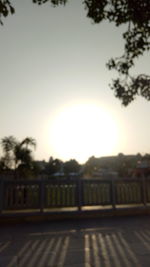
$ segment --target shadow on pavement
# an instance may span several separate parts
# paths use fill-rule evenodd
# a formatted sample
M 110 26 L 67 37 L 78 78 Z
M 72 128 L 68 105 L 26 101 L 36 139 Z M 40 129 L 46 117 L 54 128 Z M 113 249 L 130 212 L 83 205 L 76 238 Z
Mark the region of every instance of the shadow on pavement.
M 74 221 L 52 222 L 33 223 L 18 225 L 9 225 L 1 227 L 0 232 L 0 267 L 22 267 L 33 266 L 44 267 L 49 266 L 53 267 L 57 266 L 80 267 L 112 267 L 126 267 L 138 266 L 145 267 L 150 266 L 150 260 L 149 256 L 150 250 L 150 228 L 149 224 L 150 218 L 149 216 L 144 216 L 140 217 L 107 218 L 103 219 Z

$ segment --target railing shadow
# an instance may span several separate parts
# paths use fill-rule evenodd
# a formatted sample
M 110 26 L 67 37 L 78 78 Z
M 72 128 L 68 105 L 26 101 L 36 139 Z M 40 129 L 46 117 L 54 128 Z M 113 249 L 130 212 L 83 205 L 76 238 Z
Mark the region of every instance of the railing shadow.
M 2 235 L 0 243 L 0 267 L 36 267 L 34 266 L 42 267 L 50 266 L 53 267 L 57 266 L 60 267 L 68 266 L 99 267 L 133 267 L 131 266 L 141 267 L 150 265 L 150 260 L 149 256 L 150 250 L 150 231 L 148 225 L 142 226 L 142 224 L 136 225 L 134 230 L 134 225 L 130 228 L 131 224 L 127 222 L 126 228 L 122 226 L 118 227 L 119 223 L 113 224 L 105 227 L 94 225 L 88 228 L 88 224 L 76 227 L 75 222 L 71 228 L 71 225 L 63 227 L 63 221 L 61 227 L 60 225 L 58 230 L 56 224 L 56 231 L 50 226 L 42 223 L 34 227 L 34 223 L 30 229 L 24 225 L 22 228 L 20 225 L 17 233 L 17 227 L 9 238 L 8 234 L 13 231 L 13 227 L 8 231 L 7 236 Z M 21 232 L 21 227 L 22 229 L 22 235 Z

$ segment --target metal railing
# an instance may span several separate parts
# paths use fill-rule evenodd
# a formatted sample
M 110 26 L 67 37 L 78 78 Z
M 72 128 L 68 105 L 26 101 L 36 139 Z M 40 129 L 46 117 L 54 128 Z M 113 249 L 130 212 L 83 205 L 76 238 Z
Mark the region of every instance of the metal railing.
M 32 181 L 1 179 L 0 182 L 0 217 L 3 213 L 10 212 L 12 213 L 18 211 L 26 212 L 28 211 L 44 213 L 48 211 L 56 209 L 61 211 L 64 208 L 76 208 L 77 210 L 81 210 L 85 207 L 90 207 L 97 206 L 97 208 L 100 206 L 104 207 L 109 206 L 113 209 L 126 205 L 132 206 L 133 205 L 141 206 L 141 205 L 145 206 L 150 203 L 150 178 L 134 179 L 112 179 L 108 180 L 92 179 L 87 180 L 78 178 L 74 179 L 54 178 L 52 179 L 30 180 Z

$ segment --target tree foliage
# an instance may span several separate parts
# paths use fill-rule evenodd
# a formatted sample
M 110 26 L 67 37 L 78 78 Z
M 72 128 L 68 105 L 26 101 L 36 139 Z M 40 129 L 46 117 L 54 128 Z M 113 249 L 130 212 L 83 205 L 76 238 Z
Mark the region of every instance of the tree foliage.
M 57 173 L 61 172 L 62 165 L 62 161 L 58 159 L 54 159 L 53 157 L 50 157 L 49 161 L 46 165 L 45 171 L 46 169 L 46 174 L 51 175 L 55 174 L 53 173 Z
M 3 152 L 3 156 L 1 159 L 1 166 L 5 169 L 10 170 L 8 169 L 13 169 L 17 170 L 18 169 L 22 170 L 29 169 L 32 167 L 33 158 L 32 157 L 32 151 L 30 147 L 29 149 L 29 146 L 33 147 L 34 146 L 35 148 L 36 143 L 34 139 L 29 137 L 25 138 L 24 140 L 20 142 L 16 140 L 17 139 L 12 136 L 10 136 L 2 138 L 1 143 Z
M 3 18 L 8 16 L 8 15 L 16 13 L 15 12 L 15 10 L 11 3 L 11 1 L 7 0 L 0 0 L 0 24 L 4 25 L 3 24 Z
M 70 160 L 65 162 L 64 165 L 64 173 L 68 175 L 72 173 L 75 173 L 73 174 L 77 173 L 78 174 L 80 170 L 80 164 L 74 159 L 70 159 Z
M 113 22 L 117 27 L 126 24 L 126 30 L 123 34 L 124 44 L 124 51 L 122 56 L 115 58 L 110 59 L 106 66 L 111 70 L 112 69 L 117 71 L 119 75 L 118 78 L 113 80 L 111 86 L 115 93 L 115 96 L 121 100 L 124 106 L 126 106 L 134 100 L 137 95 L 140 95 L 150 101 L 150 76 L 145 74 L 140 74 L 136 76 L 132 76 L 130 71 L 135 64 L 135 59 L 144 54 L 144 52 L 150 50 L 150 1 L 148 0 L 83 0 L 82 2 L 84 6 L 87 11 L 87 16 L 92 19 L 93 23 L 101 23 L 102 21 L 106 21 Z M 2 18 L 14 13 L 14 9 L 10 0 L 0 0 L 0 22 L 2 25 Z M 55 6 L 62 4 L 66 4 L 69 0 L 32 0 L 32 2 L 39 5 L 44 4 L 48 2 Z
M 17 143 L 16 139 L 12 136 L 8 136 L 10 137 L 5 137 L 1 140 L 1 144 L 3 152 L 3 157 L 1 159 L 2 164 L 4 169 L 11 169 L 13 167 L 14 163 L 14 156 L 13 152 Z
M 50 2 L 55 6 L 56 6 L 60 4 L 67 4 L 65 3 L 69 0 L 32 0 L 34 4 L 35 3 L 36 3 L 40 5 L 46 3 L 46 2 Z

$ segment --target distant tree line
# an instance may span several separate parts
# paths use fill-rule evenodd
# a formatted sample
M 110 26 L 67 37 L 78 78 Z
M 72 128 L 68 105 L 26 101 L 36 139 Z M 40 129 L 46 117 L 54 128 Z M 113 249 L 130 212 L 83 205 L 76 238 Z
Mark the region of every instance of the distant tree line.
M 48 162 L 44 161 L 35 161 L 35 164 L 37 172 L 38 173 L 49 176 L 63 176 L 67 177 L 74 176 L 72 177 L 80 175 L 81 169 L 82 166 L 76 161 L 78 160 L 73 159 L 67 160 L 69 161 L 64 162 L 61 160 L 56 158 L 55 160 L 53 157 L 50 157 L 49 161 Z
M 2 155 L 0 158 L 0 174 L 11 175 L 15 178 L 31 178 L 36 177 L 40 175 L 53 176 L 71 176 L 69 175 L 75 176 L 80 174 L 81 166 L 75 159 L 71 159 L 65 162 L 59 159 L 51 157 L 48 162 L 44 161 L 38 161 L 34 160 L 33 155 L 33 151 L 36 147 L 36 140 L 31 137 L 27 137 L 21 141 L 19 141 L 13 136 L 9 136 L 1 139 Z
M 84 166 L 84 174 L 90 177 L 99 174 L 101 170 L 106 170 L 106 172 L 116 172 L 118 177 L 133 177 L 133 176 L 135 172 L 135 176 L 138 172 L 138 168 L 142 168 L 138 166 L 141 166 L 142 162 L 146 164 L 148 166 L 144 169 L 147 169 L 147 175 L 150 175 L 150 154 L 140 155 L 142 154 L 138 153 L 135 155 L 125 155 L 122 153 L 120 153 L 116 156 L 109 156 L 97 158 L 93 156 L 88 159 Z
M 93 156 L 88 159 L 83 165 L 79 164 L 77 160 L 73 159 L 64 162 L 61 160 L 56 158 L 50 157 L 48 161 L 40 161 L 34 160 L 33 155 L 33 151 L 36 147 L 36 140 L 31 137 L 27 137 L 21 141 L 19 141 L 13 136 L 9 136 L 1 139 L 2 154 L 0 157 L 0 175 L 11 176 L 16 179 L 29 179 L 41 177 L 69 177 L 79 177 L 90 178 L 99 177 L 103 178 L 103 171 L 105 174 L 109 174 L 113 173 L 116 174 L 120 177 L 128 177 L 132 176 L 135 170 L 138 169 L 139 163 L 144 162 L 149 166 L 145 172 L 146 174 L 150 175 L 150 154 L 146 154 L 142 156 L 140 153 L 133 155 L 125 155 L 122 153 L 120 153 L 116 156 L 109 156 L 97 158 Z

